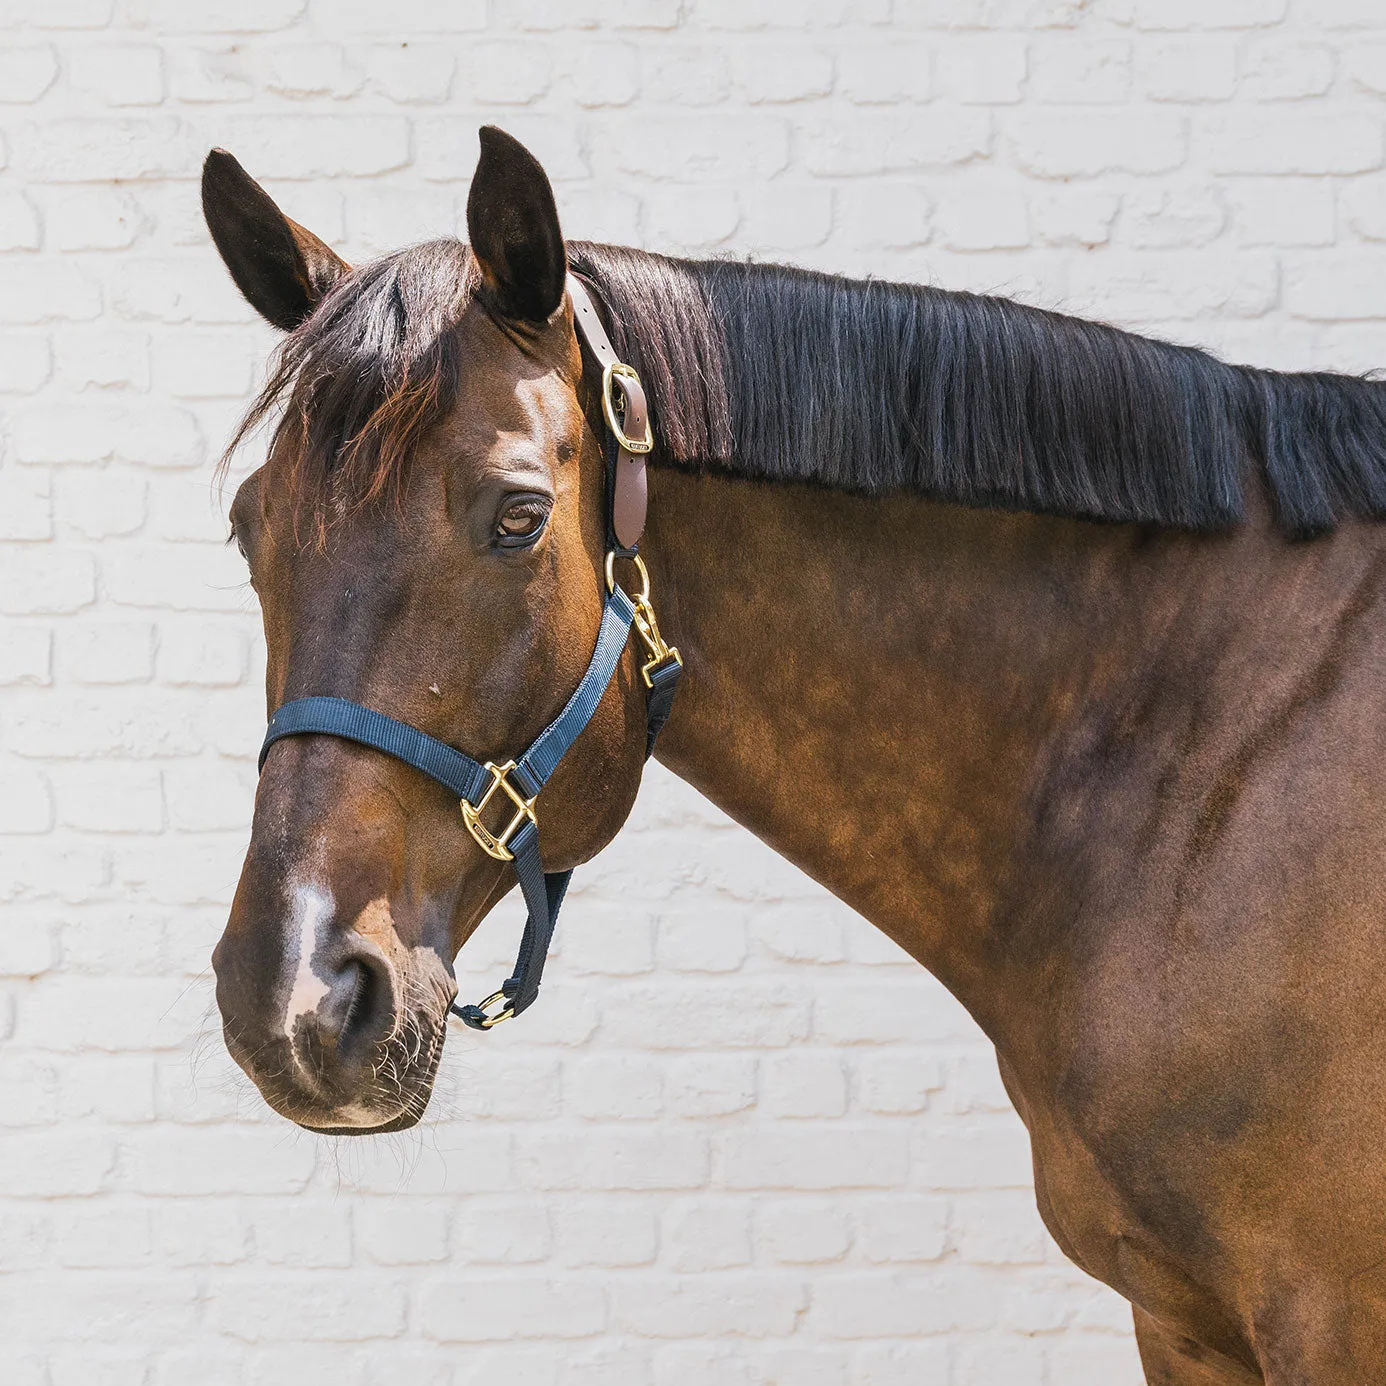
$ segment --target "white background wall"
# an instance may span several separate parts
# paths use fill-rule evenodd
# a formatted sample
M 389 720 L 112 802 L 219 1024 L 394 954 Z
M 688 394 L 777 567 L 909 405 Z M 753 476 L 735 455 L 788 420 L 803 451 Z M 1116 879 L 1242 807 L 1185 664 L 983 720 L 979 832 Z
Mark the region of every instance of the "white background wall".
M 235 296 L 199 225 L 195 177 L 207 146 L 229 146 L 298 218 L 356 258 L 457 227 L 482 120 L 503 123 L 545 159 L 570 234 L 995 289 L 1202 343 L 1259 364 L 1366 368 L 1386 362 L 1386 10 L 1380 0 L 100 0 L 0 0 L 0 1151 L 0 1378 L 7 1386 L 507 1382 L 514 1386 L 1033 1386 L 1132 1386 L 1139 1379 L 1123 1304 L 1064 1264 L 1032 1212 L 1026 1146 L 979 1033 L 934 982 L 872 930 L 658 771 L 619 843 L 579 877 L 541 1006 L 488 1038 L 452 1037 L 430 1125 L 412 1136 L 333 1145 L 273 1119 L 223 1055 L 207 971 L 243 851 L 263 714 L 258 618 L 210 486 L 211 465 L 273 342 Z M 512 909 L 467 948 L 464 993 L 504 976 L 516 935 Z

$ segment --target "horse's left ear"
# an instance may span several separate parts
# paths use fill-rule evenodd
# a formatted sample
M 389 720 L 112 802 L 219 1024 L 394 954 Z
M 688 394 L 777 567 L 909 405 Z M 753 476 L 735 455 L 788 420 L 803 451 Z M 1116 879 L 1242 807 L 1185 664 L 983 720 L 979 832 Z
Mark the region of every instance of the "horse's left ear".
M 350 270 L 348 265 L 319 238 L 288 218 L 231 154 L 216 148 L 205 159 L 202 178 L 202 202 L 207 226 L 232 278 L 248 302 L 274 326 L 289 332 L 310 316 L 320 300 Z
M 562 303 L 567 266 L 566 255 L 551 185 L 541 165 L 522 144 L 495 126 L 480 129 L 481 156 L 470 189 L 467 206 L 467 223 L 471 246 L 482 272 L 486 291 L 497 310 L 505 317 L 528 322 L 546 322 Z

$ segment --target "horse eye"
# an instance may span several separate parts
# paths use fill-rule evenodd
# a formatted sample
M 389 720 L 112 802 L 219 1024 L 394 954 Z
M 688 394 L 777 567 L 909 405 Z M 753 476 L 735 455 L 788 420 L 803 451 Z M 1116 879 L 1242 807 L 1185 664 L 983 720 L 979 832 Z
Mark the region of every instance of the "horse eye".
M 548 506 L 536 499 L 528 499 L 510 505 L 502 514 L 497 524 L 496 541 L 502 547 L 523 547 L 535 542 L 544 529 L 548 516 Z

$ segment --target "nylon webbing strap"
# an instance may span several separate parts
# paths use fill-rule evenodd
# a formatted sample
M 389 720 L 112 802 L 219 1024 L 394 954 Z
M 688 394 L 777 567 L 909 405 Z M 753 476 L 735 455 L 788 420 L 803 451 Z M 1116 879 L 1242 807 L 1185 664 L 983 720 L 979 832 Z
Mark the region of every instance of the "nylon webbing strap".
M 634 606 L 624 591 L 618 588 L 606 601 L 593 655 L 583 678 L 563 709 L 550 725 L 538 736 L 516 765 L 511 777 L 531 796 L 537 795 L 552 774 L 558 763 L 590 720 L 622 657 L 634 616 Z
M 379 750 L 409 764 L 448 788 L 456 798 L 475 801 L 483 791 L 490 776 L 483 766 L 465 754 L 411 726 L 345 699 L 321 696 L 298 699 L 283 705 L 271 716 L 259 756 L 258 768 L 262 770 L 271 747 L 284 737 L 309 734 L 333 735 Z
M 658 737 L 669 717 L 680 680 L 684 671 L 682 663 L 679 659 L 671 659 L 651 673 L 647 702 L 647 726 L 646 759 L 651 758 Z

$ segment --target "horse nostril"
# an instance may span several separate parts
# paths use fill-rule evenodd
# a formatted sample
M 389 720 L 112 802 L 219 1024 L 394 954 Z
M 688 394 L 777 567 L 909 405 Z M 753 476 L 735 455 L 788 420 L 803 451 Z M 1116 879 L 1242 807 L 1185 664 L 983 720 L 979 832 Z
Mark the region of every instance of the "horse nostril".
M 335 1040 L 337 1050 L 344 1056 L 356 1057 L 351 1051 L 373 1047 L 391 1026 L 393 1008 L 391 987 L 386 964 L 383 960 L 358 954 L 347 961 L 333 984 L 331 997 L 321 1017 L 321 1025 L 326 1037 Z
M 371 983 L 369 972 L 359 960 L 355 960 L 348 965 L 346 971 L 347 975 L 355 974 L 355 981 L 346 1010 L 341 1022 L 340 1036 L 343 1041 L 351 1034 L 354 1022 L 361 1012 Z

